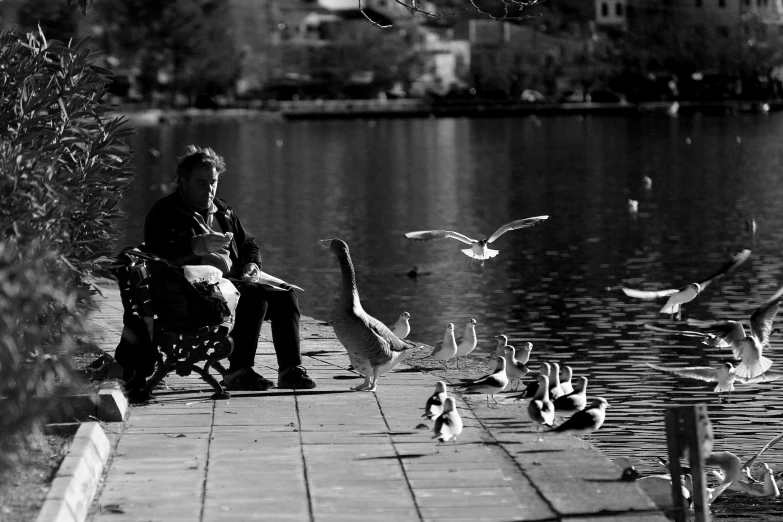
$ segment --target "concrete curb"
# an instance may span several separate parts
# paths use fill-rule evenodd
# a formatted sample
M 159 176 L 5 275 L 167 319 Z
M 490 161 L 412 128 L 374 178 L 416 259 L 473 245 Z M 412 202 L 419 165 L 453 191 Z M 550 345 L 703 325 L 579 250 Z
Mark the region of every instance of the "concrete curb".
M 111 444 L 99 423 L 95 422 L 82 423 L 78 429 L 68 452 L 56 474 L 37 518 L 36 522 L 80 522 L 85 520 L 110 454 Z
M 96 419 L 105 422 L 122 422 L 128 410 L 128 402 L 122 391 L 118 387 L 100 389 L 97 394 L 89 394 L 65 396 L 60 407 L 51 412 L 48 417 L 48 423 L 57 423 L 79 421 L 85 422 L 92 421 Z

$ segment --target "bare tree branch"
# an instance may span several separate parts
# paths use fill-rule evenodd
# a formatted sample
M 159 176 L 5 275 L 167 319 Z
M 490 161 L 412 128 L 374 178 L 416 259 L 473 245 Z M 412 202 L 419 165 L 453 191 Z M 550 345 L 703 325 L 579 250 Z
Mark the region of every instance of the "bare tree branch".
M 421 13 L 430 18 L 443 18 L 443 15 L 438 15 L 429 11 L 424 11 L 418 7 L 418 0 L 411 0 L 410 5 L 400 0 L 395 0 L 398 4 L 402 6 L 408 10 L 413 17 L 417 12 Z
M 393 26 L 393 24 L 389 24 L 385 25 L 378 22 L 369 17 L 364 11 L 362 5 L 361 0 L 358 0 L 358 7 L 360 12 L 367 20 L 369 24 L 376 26 L 380 28 L 389 28 Z

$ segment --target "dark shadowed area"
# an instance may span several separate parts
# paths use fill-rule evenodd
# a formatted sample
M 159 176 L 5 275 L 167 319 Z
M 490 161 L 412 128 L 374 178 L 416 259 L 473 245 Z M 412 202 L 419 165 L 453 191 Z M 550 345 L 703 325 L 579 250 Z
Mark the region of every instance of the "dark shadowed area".
M 611 403 L 605 426 L 593 439 L 608 455 L 631 457 L 641 472 L 661 472 L 653 457 L 666 455 L 662 409 L 668 405 L 708 403 L 716 436 L 715 451 L 732 451 L 745 461 L 783 428 L 782 381 L 752 386 L 739 384 L 729 403 L 719 403 L 712 384 L 655 372 L 644 364 L 718 366 L 732 352 L 699 345 L 697 341 L 644 330 L 643 323 L 669 321 L 657 313 L 663 303 L 637 301 L 605 287 L 623 284 L 640 289 L 674 288 L 706 277 L 743 246 L 754 250 L 749 260 L 735 272 L 709 286 L 694 302 L 684 306 L 683 318 L 748 320 L 752 311 L 783 284 L 783 163 L 783 114 L 698 115 L 676 118 L 646 114 L 635 117 L 568 117 L 505 119 L 439 119 L 272 122 L 245 120 L 184 121 L 173 124 L 142 126 L 131 144 L 138 151 L 136 183 L 121 202 L 127 213 L 125 244 L 140 243 L 143 218 L 154 201 L 166 193 L 176 159 L 190 143 L 212 146 L 229 164 L 219 190 L 261 244 L 265 270 L 306 289 L 298 294 L 304 314 L 327 320 L 340 284 L 337 261 L 315 241 L 336 236 L 348 243 L 356 266 L 360 294 L 367 312 L 392 325 L 403 309 L 411 313 L 411 339 L 431 343 L 439 340 L 448 321 L 461 333 L 468 318 L 476 318 L 481 358 L 492 349 L 492 336 L 505 332 L 511 344 L 532 341 L 531 368 L 545 360 L 573 366 L 575 376 L 589 377 L 588 396 L 603 396 Z M 542 214 L 551 216 L 542 226 L 507 233 L 491 245 L 501 253 L 482 268 L 459 251 L 467 246 L 453 240 L 414 244 L 402 233 L 426 229 L 452 229 L 474 237 L 488 235 L 507 221 Z M 771 520 L 783 510 L 782 500 L 753 499 L 731 492 L 712 506 L 718 520 Z M 776 362 L 772 369 L 783 372 L 783 342 L 777 332 L 766 355 Z M 783 471 L 783 444 L 770 450 L 760 459 Z M 754 240 L 745 225 L 752 216 L 759 227 Z M 638 213 L 629 213 L 628 199 L 638 200 Z M 652 178 L 652 190 L 644 191 L 642 177 Z M 419 277 L 407 277 L 412 265 L 418 265 Z M 524 402 L 514 407 L 525 417 Z

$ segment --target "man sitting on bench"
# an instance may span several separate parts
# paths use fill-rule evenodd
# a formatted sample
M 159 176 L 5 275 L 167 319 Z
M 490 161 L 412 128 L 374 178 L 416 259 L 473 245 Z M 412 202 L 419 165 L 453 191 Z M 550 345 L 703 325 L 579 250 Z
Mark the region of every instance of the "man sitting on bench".
M 263 391 L 273 386 L 273 382 L 257 374 L 253 368 L 260 330 L 265 317 L 271 320 L 272 337 L 278 363 L 278 388 L 310 389 L 316 386 L 302 365 L 299 330 L 300 313 L 297 299 L 293 291 L 270 291 L 254 281 L 254 273 L 260 271 L 261 261 L 258 247 L 253 237 L 246 232 L 238 218 L 222 199 L 215 198 L 219 177 L 225 170 L 225 161 L 210 148 L 200 148 L 191 144 L 176 166 L 178 190 L 155 203 L 146 218 L 144 228 L 144 240 L 148 250 L 177 266 L 201 264 L 213 265 L 222 271 L 223 275 L 231 280 L 241 293 L 231 334 L 235 346 L 229 360 L 228 374 L 222 383 L 229 390 Z

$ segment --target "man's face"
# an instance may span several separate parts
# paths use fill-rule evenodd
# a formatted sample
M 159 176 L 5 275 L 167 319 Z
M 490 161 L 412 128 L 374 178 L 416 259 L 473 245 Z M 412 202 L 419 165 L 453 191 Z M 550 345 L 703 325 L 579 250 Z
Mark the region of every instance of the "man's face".
M 209 208 L 216 193 L 219 175 L 214 167 L 198 166 L 192 172 L 189 178 L 181 178 L 181 184 L 184 196 L 189 205 L 198 209 L 205 209 Z

